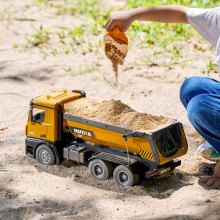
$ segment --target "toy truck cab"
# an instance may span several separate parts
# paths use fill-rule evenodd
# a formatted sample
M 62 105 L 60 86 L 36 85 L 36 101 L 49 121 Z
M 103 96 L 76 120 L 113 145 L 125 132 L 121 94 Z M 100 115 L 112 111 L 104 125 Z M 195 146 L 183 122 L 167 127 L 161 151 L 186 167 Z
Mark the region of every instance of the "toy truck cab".
M 63 90 L 58 90 L 44 94 L 33 99 L 30 103 L 30 108 L 26 128 L 26 154 L 32 157 L 36 158 L 37 162 L 47 165 L 59 164 L 64 159 L 75 161 L 78 163 L 88 164 L 89 172 L 92 177 L 101 180 L 105 180 L 112 176 L 117 184 L 127 186 L 131 186 L 138 183 L 140 177 L 150 178 L 154 176 L 168 175 L 175 167 L 180 165 L 180 161 L 175 159 L 187 153 L 187 144 L 182 125 L 178 122 L 149 134 L 144 132 L 137 131 L 79 117 L 69 113 L 66 106 L 78 99 L 87 97 L 85 92 L 76 90 L 71 91 Z
M 26 152 L 29 156 L 36 157 L 37 155 L 36 153 L 38 146 L 42 145 L 46 146 L 47 145 L 53 149 L 54 157 L 53 155 L 54 160 L 50 161 L 48 165 L 55 163 L 59 163 L 60 159 L 62 155 L 61 145 L 66 143 L 62 143 L 63 129 L 64 122 L 63 121 L 63 110 L 64 112 L 63 105 L 67 102 L 72 101 L 86 95 L 83 91 L 74 91 L 70 93 L 66 90 L 61 91 L 55 91 L 44 94 L 35 98 L 31 100 L 30 105 L 29 113 L 25 133 L 27 137 L 26 140 Z M 39 161 L 39 158 L 36 159 Z

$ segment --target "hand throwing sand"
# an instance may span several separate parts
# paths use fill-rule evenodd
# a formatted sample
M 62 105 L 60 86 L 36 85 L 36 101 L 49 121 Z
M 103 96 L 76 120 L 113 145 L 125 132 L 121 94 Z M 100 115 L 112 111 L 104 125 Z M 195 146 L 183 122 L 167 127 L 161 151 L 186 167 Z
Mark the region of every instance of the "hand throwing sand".
M 209 177 L 205 177 L 200 180 L 201 183 L 211 188 L 220 188 L 220 83 L 212 79 L 203 77 L 193 77 L 186 80 L 183 84 L 180 91 L 180 98 L 182 103 L 187 110 L 187 113 L 190 121 L 195 128 L 199 133 L 208 143 L 203 144 L 199 149 L 202 155 L 207 159 L 218 162 L 214 170 L 213 176 Z M 156 6 L 154 7 L 133 9 L 129 11 L 119 11 L 113 12 L 106 24 L 107 31 L 111 31 L 116 25 L 123 31 L 127 31 L 133 21 L 138 20 L 172 23 L 189 23 L 208 41 L 214 46 L 217 47 L 218 66 L 220 71 L 220 45 L 219 41 L 220 37 L 220 31 L 219 27 L 220 21 L 220 7 L 209 9 L 201 9 L 189 8 L 181 6 Z

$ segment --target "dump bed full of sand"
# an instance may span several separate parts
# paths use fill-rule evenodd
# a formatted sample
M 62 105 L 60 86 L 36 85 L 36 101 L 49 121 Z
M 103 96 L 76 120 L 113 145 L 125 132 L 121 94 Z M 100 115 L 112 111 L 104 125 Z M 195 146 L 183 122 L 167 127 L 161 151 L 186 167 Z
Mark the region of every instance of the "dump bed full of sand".
M 133 109 L 119 100 L 105 100 L 100 103 L 88 98 L 81 98 L 79 99 L 65 104 L 65 110 L 67 114 L 73 115 L 92 120 L 121 127 L 128 129 L 137 130 L 145 132 L 151 132 L 154 130 L 158 130 L 164 127 L 171 125 L 175 121 L 163 116 L 155 116 L 151 114 L 143 113 L 138 112 Z

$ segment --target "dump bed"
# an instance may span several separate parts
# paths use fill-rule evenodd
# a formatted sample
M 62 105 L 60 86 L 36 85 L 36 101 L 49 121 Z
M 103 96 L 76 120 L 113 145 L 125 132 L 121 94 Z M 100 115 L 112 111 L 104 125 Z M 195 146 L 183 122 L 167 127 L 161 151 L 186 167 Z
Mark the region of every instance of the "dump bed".
M 183 155 L 187 152 L 187 143 L 182 124 L 178 122 L 174 122 L 174 123 L 154 131 L 148 132 L 138 131 L 96 121 L 72 115 L 73 114 L 64 113 L 64 118 L 68 126 L 69 131 L 76 137 L 88 141 L 95 147 L 98 145 L 100 145 L 117 149 L 121 151 L 125 151 L 128 149 L 129 153 L 136 155 L 138 155 L 142 158 L 151 161 L 155 161 L 159 165 L 164 164 L 174 159 Z

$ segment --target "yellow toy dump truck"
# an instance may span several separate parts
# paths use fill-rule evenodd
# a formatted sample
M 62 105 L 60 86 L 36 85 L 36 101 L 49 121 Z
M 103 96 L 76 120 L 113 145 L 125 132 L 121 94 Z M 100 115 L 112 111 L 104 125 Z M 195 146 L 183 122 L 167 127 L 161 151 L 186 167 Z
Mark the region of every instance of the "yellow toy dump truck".
M 176 122 L 164 128 L 155 131 L 151 133 L 146 133 L 142 131 L 138 131 L 99 122 L 100 121 L 91 120 L 70 114 L 65 110 L 65 105 L 76 100 L 86 97 L 85 91 L 75 90 L 71 91 L 65 90 L 58 90 L 34 98 L 30 103 L 30 107 L 28 119 L 26 127 L 26 154 L 35 158 L 40 163 L 48 165 L 58 164 L 65 159 L 88 165 L 89 172 L 92 177 L 101 180 L 105 180 L 112 176 L 117 184 L 125 186 L 131 186 L 137 184 L 140 178 L 148 178 L 170 174 L 176 167 L 180 165 L 180 160 L 175 159 L 183 155 L 187 152 L 187 143 L 181 122 Z

